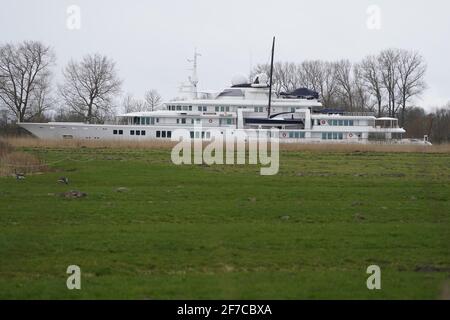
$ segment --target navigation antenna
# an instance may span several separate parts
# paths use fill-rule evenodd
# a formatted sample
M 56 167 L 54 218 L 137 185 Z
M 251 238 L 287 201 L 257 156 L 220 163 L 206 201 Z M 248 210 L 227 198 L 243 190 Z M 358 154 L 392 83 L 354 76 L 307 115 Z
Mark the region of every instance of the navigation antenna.
M 267 117 L 270 118 L 271 105 L 272 89 L 273 70 L 274 51 L 275 43 L 275 37 L 274 35 L 273 39 L 271 56 L 270 75 L 269 90 L 268 109 L 268 113 Z
M 199 53 L 197 53 L 197 49 L 195 47 L 193 59 L 187 59 L 187 61 L 193 63 L 192 74 L 192 75 L 188 77 L 190 84 L 191 82 L 194 98 L 197 98 L 197 86 L 198 82 L 197 69 L 197 57 L 202 55 Z

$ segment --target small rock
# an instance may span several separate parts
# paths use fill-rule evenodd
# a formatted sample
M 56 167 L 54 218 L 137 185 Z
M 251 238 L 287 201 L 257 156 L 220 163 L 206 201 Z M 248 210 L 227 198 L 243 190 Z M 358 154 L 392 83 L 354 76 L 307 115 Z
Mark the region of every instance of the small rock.
M 418 199 L 414 196 L 412 196 L 411 195 L 410 200 L 414 201 Z
M 362 202 L 358 201 L 354 201 L 354 203 L 353 201 L 351 205 L 354 206 L 361 206 L 362 204 Z
M 256 202 L 256 197 L 252 197 L 248 198 L 249 201 L 252 202 Z
M 116 189 L 116 192 L 122 192 L 120 193 L 128 192 L 129 190 L 128 188 L 124 187 L 120 187 Z
M 86 197 L 87 195 L 87 193 L 78 191 L 76 190 L 73 190 L 60 194 L 66 198 L 73 199 Z
M 365 220 L 366 218 L 360 213 L 356 213 L 354 216 L 355 219 L 361 220 Z
M 290 216 L 288 215 L 287 215 L 280 216 L 280 219 L 283 220 L 289 220 L 290 218 Z

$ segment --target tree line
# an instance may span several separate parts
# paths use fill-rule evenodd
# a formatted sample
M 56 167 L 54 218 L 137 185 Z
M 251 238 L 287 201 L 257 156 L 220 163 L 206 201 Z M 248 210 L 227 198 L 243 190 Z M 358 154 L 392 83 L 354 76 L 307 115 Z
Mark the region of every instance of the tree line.
M 299 87 L 306 87 L 318 92 L 325 107 L 337 107 L 349 111 L 375 111 L 379 116 L 386 115 L 393 117 L 404 114 L 406 109 L 415 98 L 420 97 L 426 88 L 425 75 L 427 66 L 423 57 L 417 52 L 400 49 L 387 49 L 376 55 L 368 56 L 358 63 L 352 63 L 348 60 L 329 61 L 315 60 L 308 60 L 301 63 L 285 62 L 278 62 L 274 64 L 273 77 L 273 83 L 276 93 L 283 91 L 287 92 Z M 252 74 L 263 72 L 269 73 L 269 64 L 259 64 L 252 70 Z
M 379 117 L 386 116 L 399 118 L 400 123 L 407 131 L 408 137 L 422 137 L 427 134 L 436 142 L 450 141 L 449 119 L 450 115 L 450 103 L 429 114 L 415 104 L 427 88 L 425 77 L 427 66 L 425 60 L 418 52 L 401 49 L 386 49 L 375 55 L 369 55 L 358 62 L 353 63 L 346 59 L 335 61 L 307 60 L 300 63 L 288 62 L 274 62 L 273 77 L 273 88 L 276 94 L 283 92 L 288 92 L 300 87 L 305 87 L 318 92 L 322 103 L 325 108 L 338 109 L 346 111 L 354 111 L 373 112 Z M 251 71 L 251 77 L 259 73 L 270 74 L 270 64 L 257 64 Z
M 3 118 L 10 116 L 19 122 L 32 121 L 37 122 L 48 121 L 48 110 L 56 111 L 55 120 L 76 121 L 82 121 L 88 123 L 102 123 L 113 116 L 118 106 L 117 99 L 121 92 L 122 82 L 118 75 L 115 63 L 112 59 L 100 54 L 87 54 L 80 61 L 71 60 L 62 70 L 62 82 L 55 85 L 53 81 L 53 70 L 56 64 L 56 58 L 52 48 L 37 41 L 25 41 L 17 44 L 11 43 L 0 45 L 0 109 L 4 109 Z M 146 92 L 143 100 L 133 99 L 129 94 L 123 99 L 122 106 L 126 112 L 152 110 L 158 108 L 161 104 L 161 98 L 157 91 L 153 89 Z
M 53 109 L 55 121 L 82 121 L 88 123 L 102 123 L 113 116 L 119 105 L 127 112 L 154 110 L 161 106 L 162 100 L 157 91 L 153 89 L 146 92 L 143 99 L 134 98 L 131 94 L 122 95 L 122 102 L 117 102 L 122 90 L 122 81 L 119 76 L 115 62 L 106 56 L 98 54 L 88 54 L 78 61 L 72 60 L 62 69 L 62 83 L 54 84 L 53 75 L 56 59 L 52 48 L 37 41 L 26 41 L 19 43 L 0 44 L 0 123 L 10 116 L 21 122 L 29 121 L 40 122 L 48 121 L 48 111 Z M 300 63 L 288 62 L 278 62 L 274 64 L 273 85 L 275 93 L 288 92 L 300 87 L 306 87 L 318 92 L 324 107 L 352 111 L 371 111 L 380 116 L 398 117 L 401 125 L 407 130 L 407 134 L 412 137 L 420 137 L 427 134 L 436 142 L 450 141 L 449 125 L 450 103 L 429 114 L 415 104 L 426 89 L 425 75 L 427 67 L 424 59 L 418 52 L 400 49 L 386 49 L 375 55 L 368 56 L 356 63 L 345 60 L 334 61 L 308 60 Z M 258 64 L 251 72 L 251 76 L 262 72 L 269 73 L 269 64 Z

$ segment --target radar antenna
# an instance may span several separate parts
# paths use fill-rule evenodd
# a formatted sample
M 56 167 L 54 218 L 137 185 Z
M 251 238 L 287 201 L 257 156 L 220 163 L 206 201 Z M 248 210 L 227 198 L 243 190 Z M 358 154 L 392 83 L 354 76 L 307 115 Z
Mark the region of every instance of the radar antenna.
M 195 47 L 193 59 L 187 59 L 187 61 L 193 63 L 192 71 L 192 75 L 188 78 L 193 88 L 193 92 L 195 99 L 197 96 L 197 86 L 198 82 L 197 69 L 197 57 L 202 55 L 196 51 L 198 50 Z

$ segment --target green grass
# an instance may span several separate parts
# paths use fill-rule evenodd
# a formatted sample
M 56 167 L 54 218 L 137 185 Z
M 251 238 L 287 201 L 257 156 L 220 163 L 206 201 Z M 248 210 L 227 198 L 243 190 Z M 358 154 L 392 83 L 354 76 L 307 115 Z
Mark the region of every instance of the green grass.
M 310 299 L 324 298 L 379 299 L 439 299 L 450 274 L 450 154 L 337 152 L 281 152 L 280 171 L 276 176 L 259 176 L 259 166 L 174 166 L 170 160 L 170 150 L 146 149 L 24 149 L 50 163 L 51 171 L 19 181 L 9 177 L 0 178 L 0 299 L 62 298 L 191 299 Z M 380 265 L 382 274 L 382 290 L 367 290 L 365 269 L 372 264 Z M 82 273 L 82 290 L 66 289 L 66 267 L 72 264 L 80 265 Z M 73 189 L 88 193 L 84 199 L 65 199 L 58 194 Z M 56 183 L 59 176 L 69 176 L 70 186 Z M 118 187 L 127 187 L 129 192 L 116 192 Z

